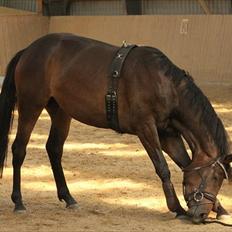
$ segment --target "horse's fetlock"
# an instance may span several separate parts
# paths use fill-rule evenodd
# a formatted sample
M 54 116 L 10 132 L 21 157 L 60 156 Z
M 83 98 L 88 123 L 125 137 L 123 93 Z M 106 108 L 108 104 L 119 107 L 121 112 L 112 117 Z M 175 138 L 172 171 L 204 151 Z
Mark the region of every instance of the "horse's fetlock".
M 58 195 L 59 200 L 61 201 L 66 200 L 67 196 L 71 195 L 70 194 L 68 190 L 59 190 Z
M 16 204 L 17 203 L 22 202 L 22 197 L 21 193 L 15 192 L 13 192 L 11 196 L 12 201 Z

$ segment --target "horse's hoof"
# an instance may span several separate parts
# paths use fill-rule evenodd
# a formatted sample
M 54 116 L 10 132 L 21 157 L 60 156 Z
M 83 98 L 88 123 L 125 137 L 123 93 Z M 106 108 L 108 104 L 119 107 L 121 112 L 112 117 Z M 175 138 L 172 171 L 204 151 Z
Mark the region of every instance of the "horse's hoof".
M 221 223 L 223 225 L 232 227 L 232 217 L 229 215 L 221 215 L 220 219 L 217 219 L 219 223 Z
M 66 205 L 66 208 L 69 209 L 75 210 L 76 209 L 80 209 L 79 205 L 76 203 L 72 204 Z
M 19 207 L 15 207 L 14 212 L 15 213 L 21 214 L 26 213 L 26 208 L 23 206 L 17 206 Z
M 216 223 L 226 226 L 232 227 L 232 217 L 229 215 L 220 215 L 220 216 L 216 218 L 218 219 L 213 218 L 209 218 L 205 219 L 204 223 Z
M 228 214 L 223 214 L 225 215 L 221 215 L 217 216 L 217 219 L 221 221 L 225 220 L 232 219 L 232 216 Z

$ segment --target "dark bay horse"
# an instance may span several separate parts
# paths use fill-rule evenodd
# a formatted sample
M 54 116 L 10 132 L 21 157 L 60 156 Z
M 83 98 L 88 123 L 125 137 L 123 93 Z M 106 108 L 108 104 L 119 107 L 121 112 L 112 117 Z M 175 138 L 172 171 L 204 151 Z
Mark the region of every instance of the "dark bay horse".
M 166 198 L 168 208 L 179 215 L 185 215 L 185 211 L 180 204 L 170 178 L 170 172 L 162 151 L 163 149 L 184 171 L 184 195 L 189 208 L 188 213 L 196 223 L 203 221 L 211 210 L 215 210 L 219 216 L 227 213 L 216 199 L 218 192 L 227 173 L 231 159 L 226 132 L 221 121 L 216 114 L 209 101 L 195 84 L 190 76 L 171 62 L 162 52 L 154 48 L 142 46 L 133 49 L 126 59 L 118 85 L 118 115 L 121 132 L 137 135 L 147 152 L 161 181 Z M 22 199 L 20 183 L 21 181 L 20 170 L 26 154 L 26 147 L 35 124 L 40 114 L 45 107 L 48 112 L 52 122 L 49 136 L 46 146 L 57 187 L 58 198 L 65 201 L 68 207 L 76 206 L 76 202 L 69 192 L 65 179 L 61 163 L 64 143 L 68 135 L 71 118 L 96 127 L 108 128 L 105 106 L 105 96 L 107 89 L 109 67 L 119 48 L 102 42 L 69 34 L 50 34 L 35 41 L 30 46 L 16 54 L 8 66 L 0 98 L 0 168 L 3 169 L 8 143 L 8 135 L 13 116 L 13 112 L 16 102 L 18 107 L 18 125 L 16 137 L 12 145 L 13 159 L 13 186 L 12 199 L 15 204 L 15 211 L 25 210 Z M 192 152 L 192 159 L 188 157 L 181 135 L 187 142 Z

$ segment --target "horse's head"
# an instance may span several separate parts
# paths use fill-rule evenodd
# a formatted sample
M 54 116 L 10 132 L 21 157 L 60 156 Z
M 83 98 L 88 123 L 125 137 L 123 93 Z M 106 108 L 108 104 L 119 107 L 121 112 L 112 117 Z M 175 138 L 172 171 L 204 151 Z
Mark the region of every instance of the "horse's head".
M 184 183 L 183 181 L 184 196 L 188 206 L 188 214 L 192 219 L 193 223 L 200 223 L 204 221 L 217 202 L 217 198 L 216 197 L 221 187 L 224 178 L 228 178 L 227 172 L 226 168 L 232 160 L 232 155 L 230 155 L 225 158 L 217 159 L 210 162 L 206 164 L 201 166 L 197 166 L 191 165 L 184 170 Z

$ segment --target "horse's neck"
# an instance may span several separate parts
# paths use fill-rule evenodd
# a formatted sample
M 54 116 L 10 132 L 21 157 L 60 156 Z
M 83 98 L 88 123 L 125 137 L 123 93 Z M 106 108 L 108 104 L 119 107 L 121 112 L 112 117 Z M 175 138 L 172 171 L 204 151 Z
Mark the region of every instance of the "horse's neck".
M 213 108 L 210 102 L 200 89 L 196 85 L 193 81 L 188 78 L 184 78 L 176 87 L 177 92 L 179 100 L 179 105 L 176 110 L 177 110 L 177 120 L 179 120 L 184 128 L 191 133 L 195 140 L 195 143 L 199 151 L 207 154 L 208 156 L 213 158 L 221 155 L 227 151 L 227 139 L 225 133 L 225 129 Z
M 218 156 L 218 150 L 213 140 L 209 135 L 205 129 L 193 123 L 189 123 L 189 119 L 186 123 L 184 119 L 180 121 L 178 120 L 172 120 L 172 123 L 175 128 L 180 132 L 188 144 L 190 149 L 191 149 L 193 158 L 194 159 L 198 157 L 205 156 L 200 159 L 208 159 L 208 158 L 212 159 Z

